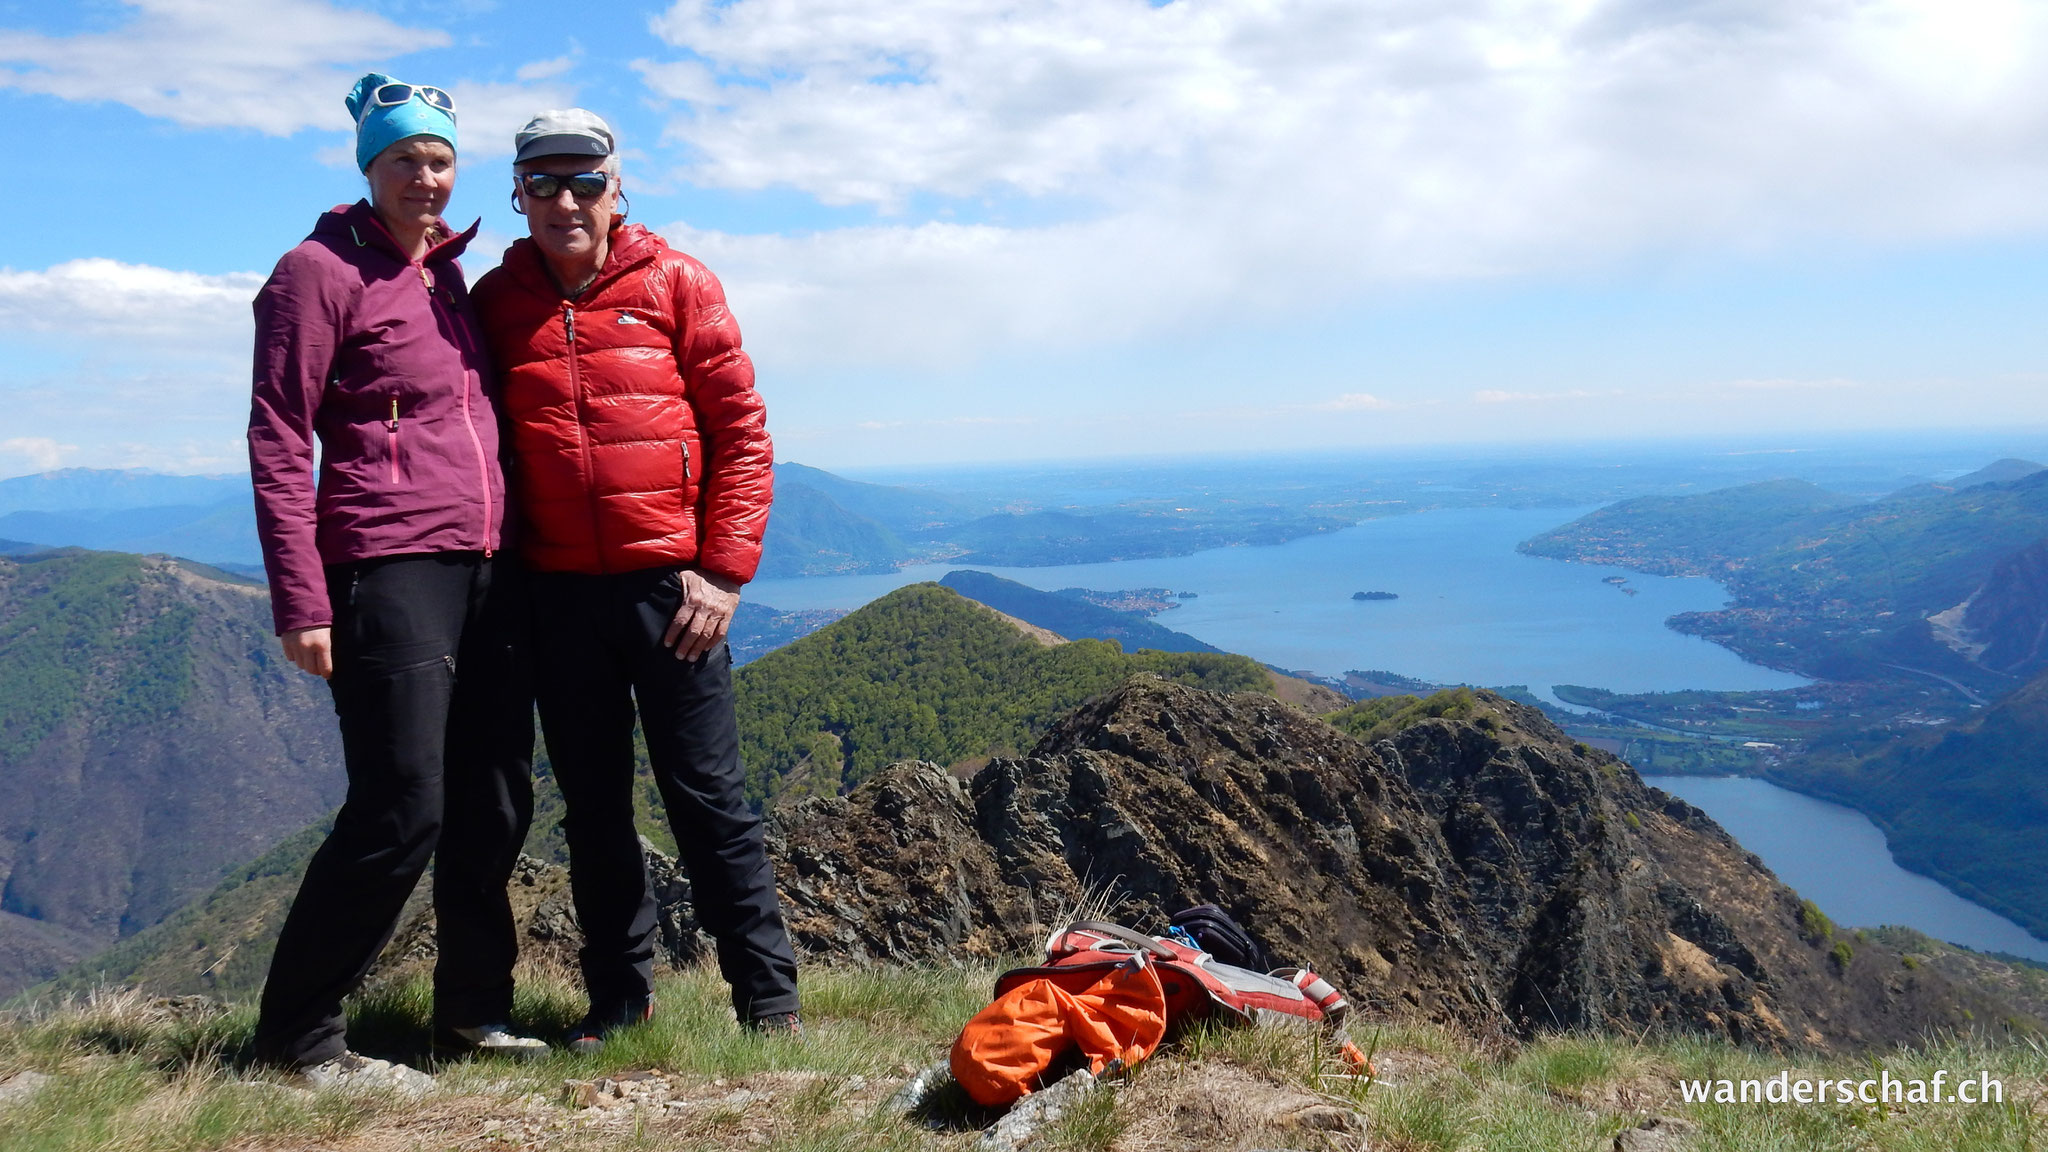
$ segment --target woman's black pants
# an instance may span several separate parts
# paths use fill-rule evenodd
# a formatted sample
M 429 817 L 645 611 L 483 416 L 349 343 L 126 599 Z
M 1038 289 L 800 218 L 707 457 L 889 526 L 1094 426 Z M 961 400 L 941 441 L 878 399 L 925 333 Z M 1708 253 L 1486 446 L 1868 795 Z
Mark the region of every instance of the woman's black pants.
M 438 953 L 434 976 L 435 1016 L 441 1026 L 472 1026 L 509 1020 L 517 944 L 506 888 L 532 816 L 533 701 L 523 576 L 515 564 L 468 552 L 383 557 L 327 570 L 334 612 L 332 692 L 343 741 L 349 791 L 331 833 L 313 857 L 281 933 L 263 993 L 255 1041 L 258 1059 L 294 1067 L 320 1063 L 346 1051 L 342 999 L 356 988 L 394 931 L 403 907 L 432 857 Z
M 660 568 L 606 575 L 535 573 L 532 578 L 537 697 L 551 768 L 565 800 L 564 832 L 571 859 L 572 894 L 586 942 L 580 960 L 594 1015 L 607 1020 L 637 1020 L 650 1000 L 657 912 L 634 822 L 634 724 L 636 704 L 653 774 L 689 880 L 697 919 L 715 940 L 719 965 L 741 1021 L 798 1010 L 796 964 L 764 843 L 762 820 L 745 802 L 729 648 L 724 645 L 693 661 L 680 661 L 661 640 L 681 600 L 677 570 Z

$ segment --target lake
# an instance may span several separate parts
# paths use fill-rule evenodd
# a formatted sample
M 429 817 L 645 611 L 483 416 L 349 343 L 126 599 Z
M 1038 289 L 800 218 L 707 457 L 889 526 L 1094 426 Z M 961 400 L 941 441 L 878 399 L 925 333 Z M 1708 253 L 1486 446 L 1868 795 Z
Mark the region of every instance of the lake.
M 2033 937 L 2017 924 L 1955 894 L 1932 879 L 1904 870 L 1892 858 L 1882 831 L 1861 813 L 1756 779 L 1667 776 L 1644 777 L 1647 782 L 1679 796 L 1704 811 L 1758 856 L 1787 884 L 1812 901 L 1838 924 L 1867 927 L 1888 924 L 1909 926 L 1931 936 L 1982 951 L 1999 951 L 2048 962 L 2048 943 Z
M 1198 595 L 1153 619 L 1215 646 L 1285 668 L 1335 675 L 1351 670 L 1384 670 L 1433 682 L 1527 686 L 1548 700 L 1554 684 L 1571 683 L 1629 692 L 1693 689 L 1744 690 L 1798 687 L 1804 679 L 1744 662 L 1728 650 L 1665 628 L 1664 619 L 1678 612 L 1720 608 L 1728 601 L 1723 588 L 1708 579 L 1650 577 L 1621 569 L 1528 557 L 1514 551 L 1516 543 L 1581 516 L 1591 508 L 1533 510 L 1454 509 L 1395 516 L 1279 545 L 1216 549 L 1179 557 L 1033 568 L 948 564 L 918 566 L 891 574 L 756 581 L 747 588 L 750 599 L 782 609 L 855 608 L 897 587 L 969 566 L 1045 590 L 1077 586 L 1105 590 L 1161 586 Z M 1393 591 L 1398 601 L 1353 601 L 1356 591 Z M 1634 596 L 1602 581 L 1623 576 Z

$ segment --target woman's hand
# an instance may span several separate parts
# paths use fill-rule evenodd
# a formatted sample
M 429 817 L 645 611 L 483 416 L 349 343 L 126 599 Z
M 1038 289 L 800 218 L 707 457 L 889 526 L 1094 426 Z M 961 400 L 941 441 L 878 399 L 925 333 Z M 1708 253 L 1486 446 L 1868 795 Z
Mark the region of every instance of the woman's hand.
M 291 630 L 281 635 L 281 641 L 285 657 L 305 672 L 327 679 L 331 678 L 333 671 L 331 625 Z
M 678 574 L 682 596 L 677 612 L 663 637 L 663 643 L 674 648 L 675 658 L 683 660 L 693 660 L 712 650 L 725 639 L 740 597 L 738 584 L 718 575 L 685 568 Z

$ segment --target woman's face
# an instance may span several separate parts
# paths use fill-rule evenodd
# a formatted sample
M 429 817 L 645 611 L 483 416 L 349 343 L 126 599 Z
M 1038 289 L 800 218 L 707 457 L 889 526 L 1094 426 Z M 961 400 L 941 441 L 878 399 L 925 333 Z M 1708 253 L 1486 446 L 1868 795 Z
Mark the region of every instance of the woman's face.
M 412 136 L 390 145 L 373 160 L 366 174 L 369 183 L 371 204 L 386 221 L 401 228 L 425 227 L 435 222 L 446 208 L 456 176 L 455 152 L 446 142 L 431 136 Z

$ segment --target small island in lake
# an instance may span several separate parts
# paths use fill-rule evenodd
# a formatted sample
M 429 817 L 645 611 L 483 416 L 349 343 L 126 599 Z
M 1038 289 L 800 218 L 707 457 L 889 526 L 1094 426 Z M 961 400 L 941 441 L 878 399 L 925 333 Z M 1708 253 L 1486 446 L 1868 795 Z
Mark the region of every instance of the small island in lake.
M 1389 601 L 1398 599 L 1398 595 L 1392 592 L 1380 591 L 1361 591 L 1353 593 L 1351 598 L 1355 601 Z

